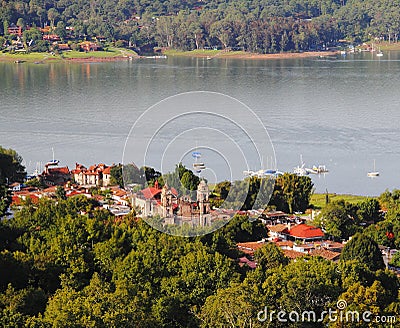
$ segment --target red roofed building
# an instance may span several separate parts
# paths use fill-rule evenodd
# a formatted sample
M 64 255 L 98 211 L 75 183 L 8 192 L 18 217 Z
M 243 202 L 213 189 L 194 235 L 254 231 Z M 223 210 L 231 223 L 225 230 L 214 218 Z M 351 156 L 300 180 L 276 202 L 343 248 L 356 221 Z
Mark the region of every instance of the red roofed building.
M 96 43 L 88 41 L 85 41 L 80 43 L 80 48 L 87 52 L 92 51 L 97 51 L 101 49 L 101 46 L 100 46 Z
M 8 34 L 12 35 L 16 35 L 20 37 L 22 36 L 22 27 L 18 26 L 14 25 L 16 24 L 11 24 L 10 28 L 9 26 L 7 31 L 8 33 Z
M 287 249 L 284 249 L 283 252 L 285 256 L 292 260 L 296 260 L 296 259 L 304 256 L 307 255 L 301 252 L 296 251 Z
M 254 256 L 254 252 L 265 245 L 266 245 L 266 242 L 261 242 L 255 241 L 257 242 L 249 242 L 237 243 L 237 246 L 239 250 L 248 255 L 253 256 Z
M 55 34 L 47 34 L 42 36 L 43 40 L 50 41 L 59 41 L 61 40 L 59 36 Z
M 160 215 L 164 219 L 166 224 L 173 224 L 180 220 L 188 220 L 201 226 L 210 225 L 211 221 L 209 195 L 209 189 L 207 183 L 203 180 L 201 180 L 197 189 L 197 201 L 192 201 L 189 196 L 178 197 L 178 193 L 175 188 L 170 188 L 167 184 L 160 188 L 159 188 L 157 180 L 154 187 L 149 187 L 142 190 L 132 196 L 132 204 L 138 208 L 139 212 L 142 217 L 148 217 L 156 215 Z
M 104 164 L 97 164 L 93 165 L 88 168 L 81 164 L 76 163 L 75 169 L 71 171 L 73 178 L 78 185 L 89 187 L 103 186 L 105 187 L 110 185 L 111 177 L 111 170 L 112 166 L 108 166 Z
M 306 242 L 319 240 L 323 240 L 324 236 L 325 236 L 323 232 L 320 228 L 312 226 L 310 226 L 306 224 L 299 224 L 286 231 L 286 235 L 288 235 L 290 239 L 299 240 Z
M 61 185 L 62 186 L 67 182 L 71 180 L 71 173 L 68 167 L 60 167 L 56 166 L 54 167 L 50 167 L 46 164 L 44 172 L 41 175 L 41 177 L 46 186 L 50 187 L 53 186 Z

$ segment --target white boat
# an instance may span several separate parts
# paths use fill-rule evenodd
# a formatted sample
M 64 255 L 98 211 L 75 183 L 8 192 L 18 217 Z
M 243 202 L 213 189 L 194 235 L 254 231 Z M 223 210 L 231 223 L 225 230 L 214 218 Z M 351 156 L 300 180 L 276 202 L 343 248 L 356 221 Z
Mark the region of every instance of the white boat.
M 294 168 L 293 172 L 299 176 L 305 176 L 309 174 L 309 171 L 305 168 L 305 164 L 304 163 L 300 166 L 298 166 Z
M 53 159 L 49 161 L 44 165 L 49 166 L 55 166 L 59 164 L 59 160 L 58 160 Z
M 383 56 L 383 54 L 381 50 L 380 51 L 380 47 L 379 50 L 377 54 L 376 55 L 376 56 L 381 57 Z
M 196 171 L 199 170 L 204 170 L 206 168 L 204 164 L 205 163 L 193 163 L 193 167 Z
M 306 168 L 307 171 L 312 174 L 324 174 L 329 172 L 325 165 L 317 165 L 319 166 L 314 165 L 311 169 Z
M 305 168 L 305 163 L 303 161 L 302 155 L 300 155 L 300 165 L 294 168 L 293 172 L 299 176 L 305 176 L 309 174 L 309 169 Z
M 368 172 L 367 175 L 367 176 L 372 178 L 377 177 L 380 175 L 379 171 L 376 171 L 375 164 L 375 158 L 374 161 L 373 171 Z
M 46 166 L 57 166 L 59 164 L 59 160 L 54 159 L 54 149 L 52 148 L 53 157 L 52 160 L 48 161 L 45 165 Z

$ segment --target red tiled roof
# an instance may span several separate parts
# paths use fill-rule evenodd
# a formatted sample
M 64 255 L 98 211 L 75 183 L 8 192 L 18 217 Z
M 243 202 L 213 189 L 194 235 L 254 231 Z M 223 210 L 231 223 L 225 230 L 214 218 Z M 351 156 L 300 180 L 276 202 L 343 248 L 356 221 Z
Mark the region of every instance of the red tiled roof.
M 66 193 L 66 196 L 69 197 L 81 194 L 83 193 L 77 190 L 73 190 L 71 191 Z
M 295 226 L 289 230 L 289 232 L 290 236 L 298 238 L 311 238 L 324 237 L 324 235 L 323 231 L 319 228 L 311 226 L 304 224 L 300 224 L 296 226 Z
M 340 253 L 324 249 L 316 249 L 312 251 L 311 251 L 310 255 L 315 256 L 320 256 L 328 260 L 329 260 L 333 261 L 338 259 L 340 255 Z
M 279 247 L 293 247 L 294 243 L 291 241 L 278 241 L 274 243 Z
M 49 174 L 63 174 L 67 175 L 71 173 L 70 172 L 68 168 L 69 167 L 57 167 L 53 168 L 49 168 L 48 170 Z
M 237 243 L 237 246 L 239 250 L 246 254 L 253 255 L 256 250 L 262 247 L 267 243 L 264 242 L 246 242 L 242 243 Z
M 253 261 L 251 261 L 245 257 L 242 257 L 238 259 L 239 261 L 239 265 L 242 266 L 246 264 L 247 265 L 251 268 L 254 269 L 256 268 L 256 263 Z
M 127 193 L 125 190 L 119 189 L 121 190 L 117 190 L 114 194 L 115 196 L 122 197 L 128 194 Z
M 161 189 L 158 189 L 153 187 L 149 187 L 142 190 L 141 191 L 141 192 L 146 199 L 150 199 L 157 195 L 157 194 L 161 193 Z
M 48 187 L 48 188 L 41 190 L 46 193 L 51 193 L 56 192 L 57 186 L 51 186 L 53 187 Z
M 275 225 L 269 225 L 268 228 L 269 231 L 276 232 L 280 233 L 288 229 L 287 226 L 288 225 L 282 224 L 279 224 Z
M 108 167 L 104 169 L 103 174 L 111 174 L 111 167 Z
M 305 256 L 306 254 L 296 251 L 292 250 L 288 250 L 286 249 L 284 250 L 283 251 L 284 255 L 289 258 L 292 259 L 294 259 Z

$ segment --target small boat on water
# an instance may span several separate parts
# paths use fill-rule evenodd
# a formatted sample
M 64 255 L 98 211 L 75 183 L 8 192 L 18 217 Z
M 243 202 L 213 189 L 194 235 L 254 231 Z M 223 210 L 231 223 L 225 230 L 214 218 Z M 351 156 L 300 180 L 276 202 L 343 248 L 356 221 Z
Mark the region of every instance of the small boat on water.
M 314 165 L 311 169 L 306 168 L 307 171 L 312 174 L 324 174 L 329 172 L 325 165 L 317 165 L 319 166 Z
M 21 64 L 19 63 L 23 63 L 26 61 L 22 60 L 15 60 L 14 63 Z
M 379 171 L 376 171 L 375 165 L 375 161 L 374 159 L 373 171 L 368 172 L 367 175 L 367 176 L 371 178 L 378 177 L 380 175 Z
M 379 47 L 379 50 L 377 54 L 375 55 L 378 57 L 382 57 L 383 55 L 382 51 L 381 51 Z

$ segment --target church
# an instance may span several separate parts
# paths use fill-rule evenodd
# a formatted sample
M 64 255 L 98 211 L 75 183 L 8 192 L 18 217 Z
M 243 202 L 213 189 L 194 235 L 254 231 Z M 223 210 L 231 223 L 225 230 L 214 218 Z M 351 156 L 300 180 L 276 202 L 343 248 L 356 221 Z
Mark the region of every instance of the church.
M 209 195 L 209 188 L 205 180 L 201 180 L 197 188 L 196 195 L 196 200 L 194 201 L 188 196 L 178 197 L 178 193 L 175 188 L 171 188 L 167 184 L 160 188 L 157 181 L 153 187 L 149 187 L 142 190 L 133 195 L 133 203 L 139 210 L 139 214 L 143 217 L 149 217 L 159 215 L 163 218 L 166 224 L 178 224 L 187 223 L 199 226 L 206 226 L 211 225 L 211 221 Z

